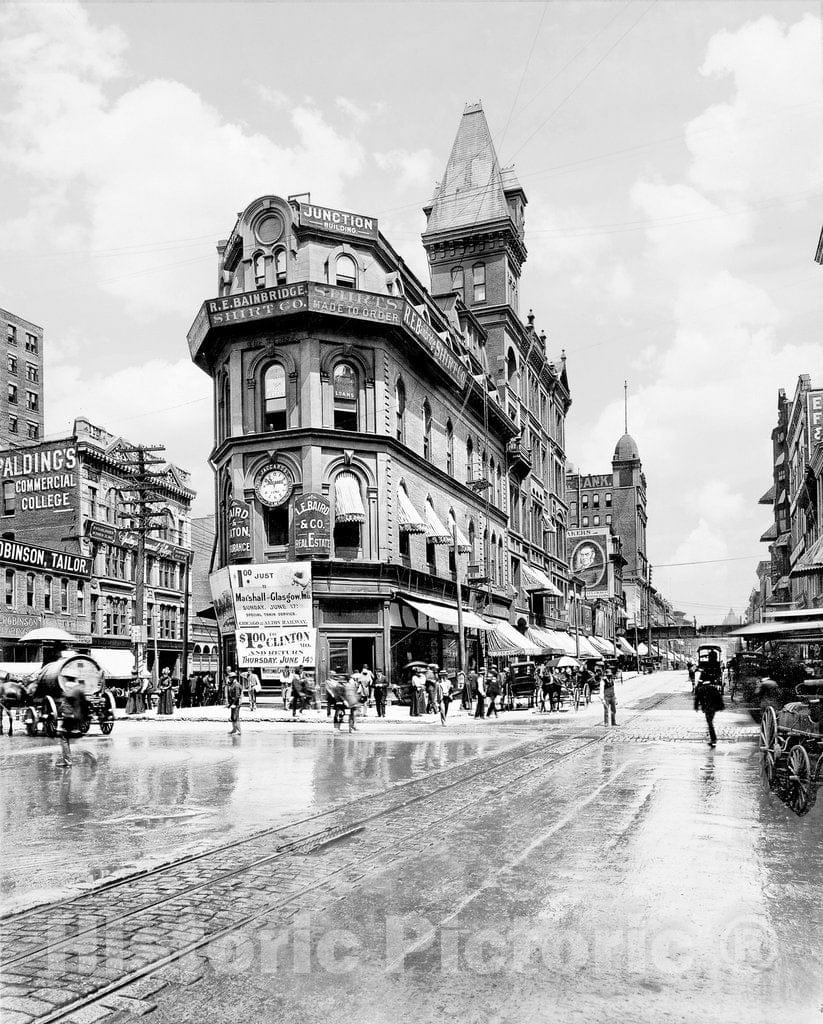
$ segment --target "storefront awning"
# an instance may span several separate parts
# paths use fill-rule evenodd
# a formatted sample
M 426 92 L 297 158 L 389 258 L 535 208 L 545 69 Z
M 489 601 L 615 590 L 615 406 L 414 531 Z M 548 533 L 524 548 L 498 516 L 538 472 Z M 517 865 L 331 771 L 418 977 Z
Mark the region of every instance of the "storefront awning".
M 403 601 L 420 613 L 434 620 L 443 625 L 457 627 L 457 607 L 453 606 L 428 602 L 402 597 Z M 488 631 L 494 629 L 494 624 L 488 622 L 466 608 L 462 610 L 463 628 Z
M 133 651 L 126 649 L 91 648 L 90 654 L 104 672 L 108 678 L 119 679 L 130 679 L 134 674 L 135 661 Z
M 648 648 L 646 644 L 642 642 L 637 644 L 637 654 L 643 657 L 648 655 Z
M 816 541 L 792 569 L 790 575 L 799 575 L 819 572 L 823 572 L 823 536 Z
M 580 657 L 586 660 L 602 660 L 602 655 L 587 636 L 580 634 L 578 638 L 579 642 Z
M 774 621 L 750 624 L 729 632 L 729 636 L 746 638 L 812 640 L 819 642 L 823 639 L 823 619 L 811 619 L 805 620 L 791 619 L 793 620 Z
M 623 654 L 631 656 L 635 656 L 637 653 L 624 637 L 618 637 L 617 642 L 620 649 Z
M 449 541 L 453 543 L 455 529 L 457 536 L 457 549 L 459 553 L 467 553 L 471 551 L 471 546 L 468 539 L 456 522 L 454 517 L 450 511 L 448 518 L 448 524 L 451 536 Z
M 425 522 L 412 503 L 404 487 L 400 486 L 397 491 L 399 514 L 399 528 L 401 532 L 420 534 L 426 533 L 427 528 Z
M 493 631 L 488 633 L 488 653 L 495 656 L 508 656 L 514 654 L 521 654 L 533 656 L 544 653 L 543 648 L 535 644 L 526 636 L 518 631 L 512 624 L 505 620 L 495 620 L 490 623 Z
M 566 649 L 562 639 L 558 633 L 552 630 L 543 627 L 533 626 L 527 630 L 527 638 L 537 645 L 543 648 L 544 652 L 561 653 L 566 653 Z
M 575 636 L 565 631 L 553 631 L 561 648 L 565 654 L 576 657 L 578 649 Z
M 438 545 L 442 545 L 451 544 L 452 540 L 450 532 L 444 525 L 437 515 L 431 502 L 427 499 L 425 507 L 426 531 L 428 540 Z
M 524 562 L 520 566 L 523 579 L 524 589 L 528 591 L 535 591 L 552 594 L 552 596 L 563 597 L 562 593 L 552 582 L 543 570 Z
M 361 495 L 359 482 L 353 473 L 343 472 L 338 475 L 335 480 L 335 522 L 348 522 L 365 523 L 366 517 Z
M 590 638 L 594 644 L 602 653 L 608 657 L 613 657 L 616 655 L 615 646 L 610 639 L 596 635 Z

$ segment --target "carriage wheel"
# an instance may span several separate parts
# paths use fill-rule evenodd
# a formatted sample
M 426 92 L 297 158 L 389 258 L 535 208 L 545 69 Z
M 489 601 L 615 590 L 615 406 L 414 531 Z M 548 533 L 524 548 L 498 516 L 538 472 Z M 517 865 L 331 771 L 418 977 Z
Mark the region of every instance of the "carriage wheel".
M 574 707 L 576 713 L 580 706 L 582 699 L 582 691 L 580 688 L 576 687 L 573 694 L 574 700 Z
M 56 705 L 53 699 L 47 696 L 43 700 L 41 711 L 44 735 L 52 738 L 56 737 L 58 728 L 58 718 Z
M 788 756 L 786 775 L 786 801 L 796 814 L 802 815 L 808 812 L 813 804 L 812 793 L 811 767 L 807 751 L 800 743 L 790 749 Z
M 113 697 L 109 691 L 104 694 L 106 707 L 99 712 L 98 720 L 102 735 L 108 735 L 112 732 L 115 722 L 115 702 Z
M 777 719 L 774 709 L 771 705 L 767 705 L 762 712 L 760 735 L 760 747 L 762 762 L 762 772 L 769 784 L 773 786 L 775 779 L 775 764 L 779 752 L 778 745 Z
M 588 683 L 585 683 L 582 691 L 586 706 L 591 703 L 591 689 Z

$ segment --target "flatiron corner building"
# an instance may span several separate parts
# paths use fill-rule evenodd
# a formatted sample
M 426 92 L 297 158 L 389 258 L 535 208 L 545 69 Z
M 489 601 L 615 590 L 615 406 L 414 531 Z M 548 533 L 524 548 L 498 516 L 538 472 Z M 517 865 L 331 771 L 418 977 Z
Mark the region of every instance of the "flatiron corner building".
M 483 620 L 497 621 L 494 654 L 511 637 L 510 653 L 528 626 L 566 628 L 567 569 L 564 425 L 571 401 L 564 358 L 552 358 L 531 314 L 521 317 L 518 294 L 524 260 L 526 195 L 511 169 L 500 169 L 481 106 L 465 109 L 443 178 L 427 206 L 423 242 L 430 266 L 431 288 L 421 284 L 379 229 L 376 216 L 320 206 L 312 197 L 263 196 L 250 202 L 218 249 L 217 295 L 203 303 L 188 335 L 192 360 L 214 380 L 217 568 L 242 559 L 254 564 L 311 560 L 317 674 L 369 665 L 393 673 L 410 659 L 423 658 L 453 669 L 457 662 L 456 604 L 458 583 L 462 585 L 467 661 L 480 662 L 490 651 Z M 245 518 L 247 541 L 233 544 L 235 517 Z M 224 653 L 229 664 L 236 658 L 229 636 Z

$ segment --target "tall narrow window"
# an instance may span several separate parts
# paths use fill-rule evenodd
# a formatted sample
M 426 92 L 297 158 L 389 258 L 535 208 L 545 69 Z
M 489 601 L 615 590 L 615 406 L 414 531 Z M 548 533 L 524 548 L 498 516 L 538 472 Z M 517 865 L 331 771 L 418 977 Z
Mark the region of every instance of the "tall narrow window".
M 500 586 L 505 585 L 504 562 L 504 553 L 502 535 L 498 540 L 498 577 Z
M 484 302 L 486 299 L 486 271 L 484 263 L 477 263 L 472 267 L 473 283 L 473 302 Z
M 218 415 L 219 417 L 221 441 L 231 436 L 231 403 L 230 382 L 228 374 L 224 372 L 220 390 Z
M 334 403 L 334 428 L 342 430 L 358 430 L 357 404 L 358 390 L 358 378 L 354 367 L 347 363 L 340 363 L 335 367 L 333 377 Z
M 490 582 L 496 585 L 498 581 L 496 552 L 497 542 L 497 538 L 495 533 L 492 533 L 491 538 L 491 547 L 489 563 L 490 573 Z
M 27 573 L 26 578 L 26 604 L 27 608 L 34 608 L 35 604 L 35 575 L 32 573 Z
M 463 267 L 456 267 L 451 269 L 451 283 L 452 291 L 456 291 L 462 301 L 465 301 L 464 288 L 464 272 Z
M 446 426 L 446 471 L 450 477 L 453 475 L 454 465 L 454 439 L 452 422 L 448 419 Z
M 15 571 L 7 569 L 5 573 L 5 603 L 8 608 L 14 605 L 15 595 Z
M 51 576 L 46 576 L 44 579 L 43 600 L 44 611 L 52 611 L 52 585 L 53 581 Z
M 267 545 L 271 547 L 288 545 L 289 539 L 289 520 L 288 503 L 274 508 L 266 508 L 264 512 L 264 520 Z
M 406 396 L 405 386 L 401 378 L 397 380 L 395 388 L 395 406 L 396 428 L 396 437 L 398 441 L 405 442 L 405 418 Z
M 264 413 L 264 429 L 270 431 L 287 429 L 286 390 L 286 377 L 284 368 L 279 364 L 273 364 L 266 370 L 264 378 L 264 400 L 265 404 Z
M 16 494 L 14 481 L 3 481 L 2 496 L 3 500 L 2 515 L 7 516 L 15 514 L 16 508 Z
M 281 248 L 276 251 L 274 256 L 275 284 L 280 285 L 285 284 L 287 280 L 287 259 L 286 250 Z
M 473 459 L 474 451 L 472 439 L 468 437 L 466 448 L 466 480 L 468 484 L 474 477 L 474 472 Z
M 82 580 L 77 582 L 76 597 L 77 616 L 83 616 L 85 611 L 85 584 Z
M 65 614 L 69 612 L 69 582 L 66 578 L 60 580 L 60 611 Z
M 492 456 L 489 461 L 489 478 L 491 503 L 497 507 L 496 478 L 495 473 L 496 467 L 494 458 Z
M 344 287 L 357 288 L 357 267 L 354 259 L 350 256 L 346 254 L 342 254 L 337 257 L 335 265 L 336 281 L 337 285 Z
M 424 401 L 423 408 L 423 455 L 426 460 L 431 460 L 431 433 L 432 421 L 431 410 L 428 401 Z
M 265 264 L 265 256 L 261 253 L 256 253 L 253 258 L 253 268 L 255 284 L 257 288 L 264 288 L 266 283 Z
M 468 536 L 470 549 L 469 558 L 471 564 L 476 564 L 477 560 L 476 543 L 476 534 L 474 522 L 470 520 L 468 528 Z

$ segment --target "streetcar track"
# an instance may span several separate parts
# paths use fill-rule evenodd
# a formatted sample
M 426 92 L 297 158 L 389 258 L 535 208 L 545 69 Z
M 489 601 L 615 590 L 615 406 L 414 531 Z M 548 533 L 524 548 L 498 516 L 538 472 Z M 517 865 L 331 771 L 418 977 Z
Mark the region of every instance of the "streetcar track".
M 349 840 L 366 831 L 367 824 L 474 781 L 489 773 L 502 770 L 530 757 L 539 757 L 539 761 L 490 792 L 499 793 L 535 773 L 547 770 L 603 741 L 608 733 L 553 736 L 556 742 L 548 746 L 544 738 L 518 743 L 490 756 L 481 754 L 467 762 L 437 771 L 421 778 L 405 781 L 292 822 L 237 839 L 227 844 L 117 879 L 71 898 L 0 917 L 4 925 L 18 923 L 45 909 L 70 908 L 116 888 L 175 870 L 207 857 L 220 854 L 296 827 L 342 813 L 370 798 L 393 796 L 396 791 L 419 785 L 425 792 L 402 799 L 351 822 L 323 828 L 285 843 L 272 853 L 198 883 L 184 887 L 161 898 L 106 919 L 102 924 L 109 928 L 207 887 L 218 885 L 288 855 L 321 853 L 329 847 Z M 286 907 L 318 889 L 328 887 L 328 882 L 344 868 L 326 874 L 319 882 L 306 884 L 294 893 L 283 893 L 262 907 L 115 979 L 72 1002 L 37 1018 L 38 1024 L 60 1021 L 81 1009 L 127 988 L 140 980 L 279 909 Z M 3 962 L 5 970 L 32 957 L 55 951 L 98 929 L 96 924 L 64 938 L 24 952 Z M 672 697 L 667 694 L 627 719 L 628 724 Z M 453 814 L 449 811 L 423 827 L 425 831 L 435 829 Z M 576 808 L 550 831 L 556 831 L 571 820 L 580 808 Z M 487 790 L 481 795 L 463 805 L 469 807 L 488 798 L 491 793 Z M 427 788 L 428 784 L 449 775 L 454 776 L 443 785 Z M 550 756 L 565 743 L 578 743 L 572 749 Z M 386 846 L 392 846 L 397 840 L 387 839 Z M 478 768 L 470 773 L 466 771 L 467 766 Z

